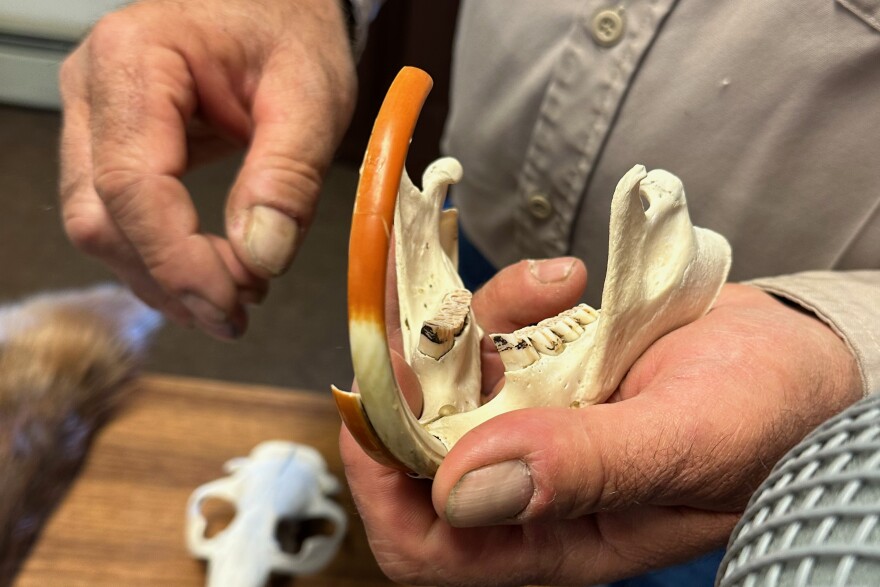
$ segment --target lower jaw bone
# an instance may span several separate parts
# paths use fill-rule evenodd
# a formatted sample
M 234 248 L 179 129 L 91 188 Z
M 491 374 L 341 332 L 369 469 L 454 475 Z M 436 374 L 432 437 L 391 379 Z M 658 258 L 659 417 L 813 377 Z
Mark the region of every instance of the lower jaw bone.
M 450 158 L 436 161 L 424 174 L 425 192 L 419 191 L 404 174 L 399 195 L 395 226 L 398 290 L 405 356 L 420 382 L 425 403 L 418 427 L 411 427 L 412 445 L 387 447 L 396 455 L 421 450 L 436 451 L 436 439 L 447 451 L 469 430 L 497 415 L 521 408 L 584 406 L 601 402 L 613 393 L 634 361 L 658 338 L 702 316 L 710 308 L 726 278 L 730 263 L 730 249 L 725 239 L 714 232 L 691 226 L 681 180 L 663 170 L 648 172 L 636 165 L 619 182 L 612 201 L 609 257 L 601 313 L 583 304 L 513 334 L 492 334 L 506 367 L 504 388 L 489 402 L 480 406 L 480 339 L 483 334 L 471 312 L 461 307 L 469 304 L 447 243 L 455 243 L 454 224 L 442 222 L 440 207 L 448 185 L 461 177 L 461 166 Z M 418 462 L 440 462 L 444 454 L 422 455 Z M 425 328 L 443 342 L 423 342 Z M 428 466 L 414 472 L 431 477 L 436 467 Z M 452 311 L 449 296 L 458 296 Z M 452 321 L 441 319 L 454 314 Z
M 354 213 L 349 272 L 349 325 L 354 369 L 361 393 L 333 391 L 345 424 L 369 454 L 382 463 L 432 478 L 448 450 L 469 430 L 495 416 L 520 408 L 582 406 L 602 402 L 612 394 L 636 359 L 660 337 L 699 318 L 710 308 L 728 275 L 731 248 L 721 235 L 691 225 L 681 181 L 668 172 L 635 166 L 619 181 L 612 200 L 608 266 L 600 313 L 581 305 L 515 333 L 493 335 L 507 369 L 503 389 L 490 401 L 480 406 L 480 343 L 483 333 L 469 307 L 470 300 L 457 273 L 457 212 L 441 209 L 448 185 L 460 180 L 463 169 L 455 159 L 442 159 L 429 166 L 423 177 L 423 191 L 417 190 L 404 171 L 405 156 L 419 110 L 432 84 L 428 75 L 414 68 L 404 68 L 394 81 L 377 119 L 367 150 Z M 420 419 L 409 410 L 392 368 L 385 323 L 384 279 L 391 224 L 394 230 L 399 309 L 404 356 L 418 378 L 424 401 Z

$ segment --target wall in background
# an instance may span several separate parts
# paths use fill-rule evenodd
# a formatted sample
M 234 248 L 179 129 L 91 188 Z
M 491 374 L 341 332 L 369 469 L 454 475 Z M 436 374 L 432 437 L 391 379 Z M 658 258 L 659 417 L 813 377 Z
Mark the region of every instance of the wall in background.
M 10 104 L 53 109 L 58 108 L 60 104 L 57 82 L 59 67 L 65 56 L 86 32 L 102 15 L 130 2 L 130 0 L 4 0 L 0 5 L 0 102 Z
M 367 45 L 359 63 L 359 98 L 351 126 L 338 152 L 339 159 L 359 167 L 377 113 L 387 90 L 398 71 L 405 65 L 417 66 L 428 72 L 434 80 L 434 86 L 423 108 L 407 160 L 407 170 L 414 179 L 419 178 L 427 165 L 439 156 L 439 143 L 448 109 L 448 101 L 452 44 L 459 1 L 415 2 L 404 0 L 387 0 L 371 27 Z

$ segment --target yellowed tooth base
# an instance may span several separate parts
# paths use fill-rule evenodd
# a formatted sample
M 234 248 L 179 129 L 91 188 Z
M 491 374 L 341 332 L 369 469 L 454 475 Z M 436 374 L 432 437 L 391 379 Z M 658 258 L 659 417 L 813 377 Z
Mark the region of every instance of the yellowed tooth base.
M 394 376 L 384 327 L 379 328 L 375 320 L 350 319 L 349 328 L 353 364 L 358 385 L 361 402 L 368 420 L 382 444 L 396 459 L 413 471 L 426 476 L 432 476 L 447 452 L 442 443 L 423 429 L 409 408 Z

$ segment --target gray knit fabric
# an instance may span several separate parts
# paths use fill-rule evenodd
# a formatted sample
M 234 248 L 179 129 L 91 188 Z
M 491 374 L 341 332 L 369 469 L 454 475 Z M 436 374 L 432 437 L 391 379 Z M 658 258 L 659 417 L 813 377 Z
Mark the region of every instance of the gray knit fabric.
M 716 581 L 718 587 L 829 586 L 880 586 L 880 397 L 873 395 L 859 402 L 815 430 L 782 459 L 753 497 L 732 535 Z

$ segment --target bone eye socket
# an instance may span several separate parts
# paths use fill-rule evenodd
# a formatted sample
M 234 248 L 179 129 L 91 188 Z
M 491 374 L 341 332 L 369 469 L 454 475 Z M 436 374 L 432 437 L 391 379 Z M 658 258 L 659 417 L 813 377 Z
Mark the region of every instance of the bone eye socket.
M 237 512 L 235 504 L 225 499 L 214 497 L 207 497 L 199 503 L 199 510 L 205 520 L 204 538 L 210 539 L 224 530 L 232 522 L 235 517 Z
M 335 525 L 330 519 L 312 518 L 303 519 L 289 518 L 281 519 L 275 529 L 275 537 L 281 550 L 290 554 L 296 554 L 300 552 L 304 543 L 310 538 L 317 536 L 332 536 L 335 531 Z

